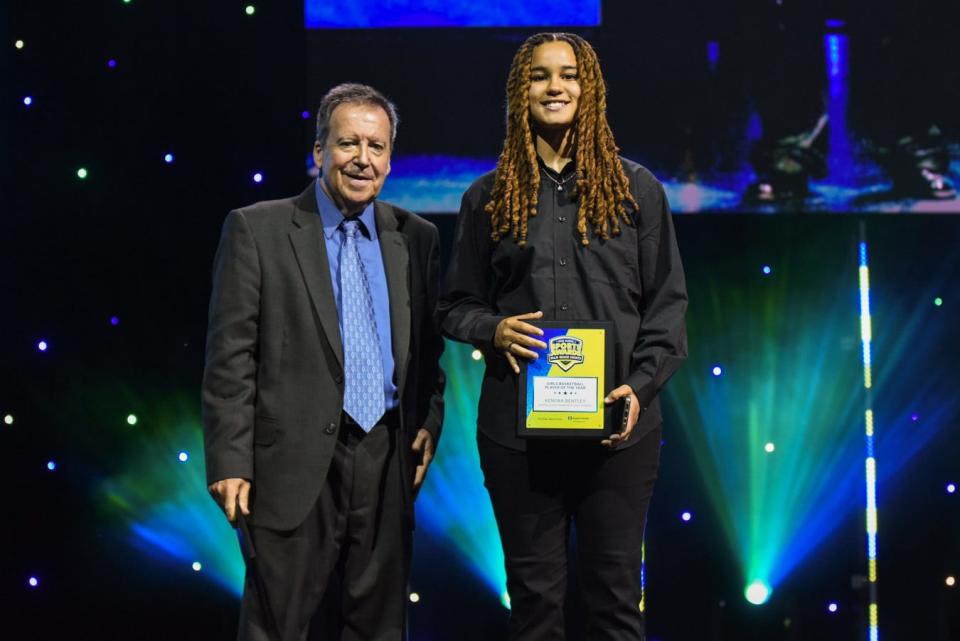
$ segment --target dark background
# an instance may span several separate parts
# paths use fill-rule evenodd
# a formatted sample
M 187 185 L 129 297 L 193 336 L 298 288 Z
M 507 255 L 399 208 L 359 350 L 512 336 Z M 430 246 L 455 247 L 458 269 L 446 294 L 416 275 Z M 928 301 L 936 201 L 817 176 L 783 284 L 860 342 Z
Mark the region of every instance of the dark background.
M 381 88 L 399 102 L 403 119 L 397 151 L 496 154 L 502 135 L 503 81 L 514 49 L 529 32 L 512 30 L 305 33 L 299 3 L 264 4 L 249 18 L 237 2 L 111 2 L 94 3 L 4 3 L 0 8 L 0 150 L 0 413 L 16 414 L 14 426 L 0 425 L 0 610 L 7 639 L 121 639 L 232 638 L 238 601 L 213 583 L 200 583 L 161 553 L 130 545 L 105 516 L 95 491 L 101 479 L 121 470 L 141 445 L 103 426 L 135 389 L 156 398 L 198 399 L 210 268 L 221 221 L 228 210 L 257 200 L 289 196 L 303 189 L 313 122 L 300 114 L 314 111 L 321 92 L 337 81 L 363 80 Z M 862 639 L 864 595 L 850 581 L 865 571 L 862 510 L 839 515 L 835 533 L 791 575 L 763 610 L 745 604 L 742 579 L 704 497 L 708 489 L 691 465 L 693 445 L 680 436 L 677 414 L 668 397 L 661 477 L 650 518 L 647 574 L 650 639 Z M 741 112 L 738 102 L 706 99 L 702 37 L 719 24 L 692 3 L 649 3 L 629 11 L 620 3 L 604 3 L 605 26 L 583 31 L 600 52 L 611 93 L 610 119 L 622 148 L 656 158 L 668 171 L 683 161 L 685 140 L 705 165 L 718 162 L 710 132 Z M 957 369 L 960 218 L 867 216 L 874 293 L 875 361 L 903 372 L 874 393 L 877 417 L 894 417 L 909 395 L 935 381 L 942 406 L 956 409 L 951 396 L 960 383 Z M 956 496 L 943 493 L 944 482 L 960 478 L 956 411 L 949 410 L 924 448 L 880 484 L 880 632 L 885 639 L 960 639 L 958 591 L 944 588 L 944 576 L 960 574 L 960 521 Z M 856 217 L 821 215 L 756 216 L 682 216 L 676 223 L 691 290 L 691 318 L 726 300 L 747 265 L 796 261 L 798 291 L 849 288 L 851 333 L 856 334 Z M 493 639 L 502 631 L 507 611 L 439 546 L 420 539 L 414 575 L 437 596 L 411 611 L 411 639 Z M 910 311 L 932 287 L 946 301 L 934 321 L 910 324 Z M 933 336 L 939 348 L 918 361 L 897 345 Z M 679 529 L 678 510 L 699 503 L 697 528 Z M 712 343 L 708 322 L 691 339 L 693 354 Z M 454 217 L 433 215 L 448 248 Z M 826 594 L 844 600 L 840 616 L 826 616 Z M 42 590 L 30 590 L 25 578 L 44 567 Z M 51 475 L 42 464 L 56 456 L 63 470 Z M 34 345 L 42 337 L 54 346 L 41 357 Z M 86 181 L 75 178 L 80 165 L 90 172 Z M 249 179 L 258 170 L 266 176 L 260 185 Z

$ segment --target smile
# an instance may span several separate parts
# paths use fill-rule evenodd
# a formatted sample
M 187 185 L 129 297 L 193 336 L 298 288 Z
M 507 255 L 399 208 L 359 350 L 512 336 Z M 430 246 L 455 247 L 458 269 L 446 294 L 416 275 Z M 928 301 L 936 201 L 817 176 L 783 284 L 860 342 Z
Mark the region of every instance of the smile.
M 544 109 L 548 111 L 558 111 L 562 109 L 570 103 L 563 101 L 546 101 L 541 103 Z

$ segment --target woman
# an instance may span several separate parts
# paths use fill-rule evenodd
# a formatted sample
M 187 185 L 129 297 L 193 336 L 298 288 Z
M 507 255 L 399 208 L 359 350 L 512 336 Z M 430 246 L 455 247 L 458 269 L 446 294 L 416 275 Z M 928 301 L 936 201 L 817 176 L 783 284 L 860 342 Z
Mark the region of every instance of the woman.
M 643 167 L 620 157 L 605 115 L 605 85 L 595 52 L 585 40 L 573 34 L 538 34 L 528 39 L 515 55 L 507 80 L 507 134 L 496 170 L 478 179 L 463 196 L 453 253 L 438 308 L 439 320 L 446 336 L 478 346 L 485 354 L 486 364 L 478 415 L 478 447 L 505 554 L 511 609 L 510 640 L 564 639 L 563 605 L 566 587 L 567 542 L 571 523 L 576 527 L 578 571 L 588 640 L 642 640 L 640 573 L 643 529 L 658 464 L 661 420 L 657 393 L 685 356 L 685 284 L 669 210 L 661 184 Z M 632 399 L 626 430 L 600 443 L 579 441 L 524 441 L 516 436 L 518 360 L 536 357 L 530 347 L 544 347 L 539 330 L 527 320 L 613 321 L 616 327 L 615 379 L 604 402 L 611 404 L 628 395 Z

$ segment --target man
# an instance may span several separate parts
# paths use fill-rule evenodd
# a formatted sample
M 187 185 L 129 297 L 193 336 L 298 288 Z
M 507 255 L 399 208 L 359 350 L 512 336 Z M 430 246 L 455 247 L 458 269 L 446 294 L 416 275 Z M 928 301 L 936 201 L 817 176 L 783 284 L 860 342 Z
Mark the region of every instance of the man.
M 232 524 L 245 517 L 257 557 L 249 561 L 238 638 L 249 641 L 323 639 L 382 641 L 401 639 L 413 524 L 413 502 L 433 456 L 442 424 L 444 375 L 438 364 L 444 345 L 433 323 L 439 260 L 437 228 L 414 214 L 376 200 L 388 172 L 398 122 L 394 105 L 372 87 L 349 83 L 330 89 L 319 107 L 314 155 L 321 177 L 298 197 L 260 203 L 231 212 L 225 222 L 215 262 L 202 397 L 208 488 Z

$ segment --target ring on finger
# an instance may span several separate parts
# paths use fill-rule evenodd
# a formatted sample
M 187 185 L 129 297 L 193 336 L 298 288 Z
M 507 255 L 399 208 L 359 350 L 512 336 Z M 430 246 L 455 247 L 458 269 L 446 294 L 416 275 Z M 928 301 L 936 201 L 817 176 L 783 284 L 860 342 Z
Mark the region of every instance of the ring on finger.
M 514 341 L 510 341 L 507 346 L 505 351 L 510 352 L 510 351 L 512 347 L 515 342 Z

